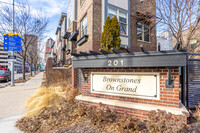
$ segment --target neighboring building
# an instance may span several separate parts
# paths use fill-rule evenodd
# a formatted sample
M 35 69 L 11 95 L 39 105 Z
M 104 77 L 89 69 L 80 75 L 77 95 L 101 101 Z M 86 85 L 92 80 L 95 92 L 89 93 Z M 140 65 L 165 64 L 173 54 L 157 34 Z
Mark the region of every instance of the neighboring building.
M 46 41 L 45 54 L 45 63 L 47 61 L 48 57 L 51 57 L 51 48 L 54 42 L 55 41 L 51 38 L 50 38 Z
M 198 44 L 199 44 L 200 40 L 200 30 L 199 29 L 197 30 L 196 31 L 193 35 L 190 40 L 190 43 L 191 49 L 195 49 L 193 51 L 189 51 L 189 50 L 188 48 L 188 52 L 196 53 L 200 53 L 199 50 L 200 52 L 200 48 Z M 189 29 L 182 31 L 183 37 L 183 44 L 186 44 L 187 40 L 187 36 L 188 38 L 190 31 L 189 33 Z M 173 47 L 176 45 L 177 41 L 175 37 L 173 37 Z M 182 46 L 185 47 L 187 46 Z
M 0 65 L 6 68 L 12 69 L 11 68 L 11 63 L 8 59 L 8 55 L 11 55 L 11 52 L 9 51 L 4 51 L 3 49 L 3 45 L 4 44 L 0 43 Z M 22 57 L 18 54 L 15 52 L 14 55 L 16 56 L 16 60 L 14 64 L 14 71 L 16 71 L 20 70 L 21 72 L 22 68 L 22 63 L 23 65 L 22 61 Z M 27 62 L 26 64 L 26 68 L 28 66 Z
M 61 16 L 59 22 L 59 27 L 61 28 L 60 31 L 59 43 L 56 43 L 60 45 L 56 47 L 59 47 L 59 52 L 58 57 L 59 55 L 59 60 L 58 60 L 60 65 L 64 65 L 65 61 L 65 57 L 66 53 L 65 55 L 66 48 L 66 44 L 67 42 L 65 38 L 64 37 L 67 30 L 67 26 L 68 22 L 67 19 L 67 14 L 65 13 L 61 13 Z
M 172 34 L 168 31 L 166 31 L 162 33 L 161 32 L 160 36 L 157 37 L 157 51 L 158 49 L 159 44 L 160 46 L 160 50 L 163 51 L 168 50 L 172 50 L 173 49 Z
M 3 50 L 3 43 L 0 43 L 0 65 L 4 67 L 9 68 L 8 60 L 8 56 L 10 52 L 6 51 Z

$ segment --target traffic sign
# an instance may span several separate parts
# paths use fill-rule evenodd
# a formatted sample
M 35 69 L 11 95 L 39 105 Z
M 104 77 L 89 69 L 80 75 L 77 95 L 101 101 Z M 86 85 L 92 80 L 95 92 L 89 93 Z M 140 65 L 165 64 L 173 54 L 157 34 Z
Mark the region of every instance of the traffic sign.
M 14 33 L 4 33 L 4 51 L 21 51 L 21 35 Z
M 11 47 L 7 46 L 9 47 L 4 46 L 4 51 L 21 51 L 21 47 Z
M 16 47 L 21 47 L 21 43 L 19 42 L 5 42 L 4 40 L 4 45 L 6 45 Z
M 8 57 L 8 61 L 10 62 L 14 61 L 12 62 L 16 62 L 16 56 L 10 55 Z
M 21 36 L 19 34 L 13 33 L 4 33 L 4 41 L 11 42 L 20 42 L 21 44 Z
M 8 55 L 8 59 L 16 59 L 16 56 Z

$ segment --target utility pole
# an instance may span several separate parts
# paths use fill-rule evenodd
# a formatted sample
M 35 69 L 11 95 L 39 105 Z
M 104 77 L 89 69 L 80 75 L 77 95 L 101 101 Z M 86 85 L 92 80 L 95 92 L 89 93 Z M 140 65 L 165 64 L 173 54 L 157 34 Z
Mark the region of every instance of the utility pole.
M 14 81 L 14 60 L 11 60 L 11 86 L 15 86 Z M 12 19 L 13 25 L 12 23 L 13 33 L 15 32 L 14 29 L 14 16 L 15 18 L 14 13 L 14 0 L 13 1 L 13 19 L 12 17 L 13 21 Z M 14 51 L 11 51 L 12 56 L 14 56 Z

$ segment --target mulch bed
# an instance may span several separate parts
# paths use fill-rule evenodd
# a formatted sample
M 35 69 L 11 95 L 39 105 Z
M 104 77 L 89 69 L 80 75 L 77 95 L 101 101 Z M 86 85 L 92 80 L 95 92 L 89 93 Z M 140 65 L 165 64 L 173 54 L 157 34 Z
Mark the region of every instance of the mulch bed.
M 134 118 L 130 116 L 123 114 L 119 114 L 115 111 L 111 111 L 107 106 L 101 104 L 99 105 L 100 109 L 95 108 L 97 107 L 87 107 L 83 105 L 76 102 L 72 102 L 70 103 L 64 103 L 66 104 L 63 108 L 51 107 L 47 107 L 37 116 L 29 118 L 25 117 L 18 121 L 17 120 L 16 126 L 22 131 L 26 133 L 41 133 L 45 132 L 52 133 L 129 133 L 134 132 L 139 133 L 139 132 L 143 133 L 154 132 L 154 130 L 150 130 L 150 128 L 156 129 L 160 124 L 163 129 L 167 127 L 168 124 L 170 130 L 165 133 L 170 133 L 176 129 L 181 128 L 180 126 L 178 127 L 170 125 L 166 121 L 168 120 L 157 120 L 163 116 L 159 116 L 152 118 L 155 123 L 149 122 Z M 195 133 L 199 133 L 200 122 L 197 121 L 187 126 L 184 130 L 177 130 L 182 133 L 187 132 Z M 169 117 L 167 113 L 163 118 Z M 161 121 L 166 125 L 162 125 Z M 161 112 L 162 115 L 165 112 Z M 158 130 L 159 133 L 162 130 Z M 172 124 L 173 122 L 169 123 Z

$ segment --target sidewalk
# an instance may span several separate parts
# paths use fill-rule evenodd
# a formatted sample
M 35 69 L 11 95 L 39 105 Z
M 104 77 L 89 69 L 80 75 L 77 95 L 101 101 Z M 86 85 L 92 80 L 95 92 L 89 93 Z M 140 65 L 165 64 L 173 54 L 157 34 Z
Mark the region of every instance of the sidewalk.
M 14 127 L 16 121 L 21 118 L 26 111 L 25 105 L 25 101 L 34 93 L 34 91 L 40 87 L 42 82 L 43 73 L 41 73 L 33 77 L 28 81 L 25 83 L 19 83 L 15 85 L 17 86 L 11 87 L 10 86 L 0 89 L 0 125 L 1 133 L 3 130 L 3 133 L 16 133 L 20 132 L 16 129 Z

